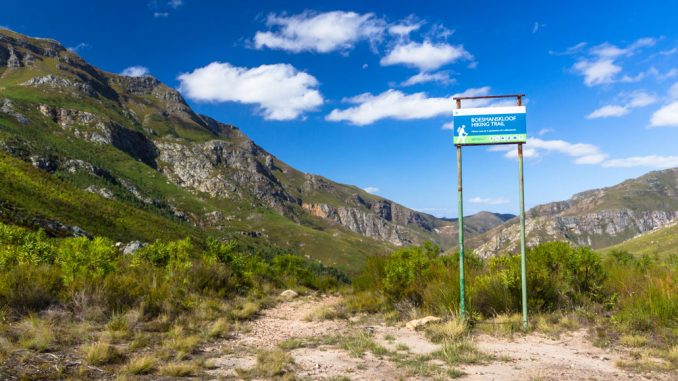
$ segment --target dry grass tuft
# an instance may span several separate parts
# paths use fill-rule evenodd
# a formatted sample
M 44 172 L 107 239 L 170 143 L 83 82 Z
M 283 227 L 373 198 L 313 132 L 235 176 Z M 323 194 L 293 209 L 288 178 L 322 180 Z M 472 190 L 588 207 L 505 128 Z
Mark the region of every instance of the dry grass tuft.
M 441 342 L 445 340 L 457 340 L 463 337 L 467 332 L 467 326 L 459 319 L 454 319 L 454 318 L 443 323 L 438 323 L 430 324 L 426 327 L 425 332 L 426 336 L 434 342 Z
M 238 370 L 238 372 L 242 377 L 249 378 L 263 378 L 267 379 L 276 378 L 283 376 L 290 375 L 292 372 L 293 359 L 291 355 L 285 352 L 281 348 L 268 351 L 260 351 L 257 355 L 257 360 L 256 364 L 252 369 L 246 370 Z
M 142 375 L 152 373 L 156 369 L 157 365 L 157 360 L 155 357 L 148 355 L 142 355 L 131 359 L 125 368 L 126 373 L 134 375 Z
M 209 327 L 207 333 L 210 338 L 222 338 L 227 337 L 230 331 L 231 327 L 229 322 L 224 318 L 219 318 L 212 323 Z
M 20 336 L 20 344 L 22 347 L 42 352 L 49 350 L 54 342 L 54 334 L 52 326 L 48 320 L 39 318 L 35 316 L 30 316 L 19 324 Z
M 174 377 L 187 377 L 196 376 L 199 372 L 199 367 L 195 363 L 189 362 L 183 362 L 181 363 L 172 363 L 166 364 L 160 367 L 158 372 L 160 375 Z
M 632 347 L 636 348 L 638 347 L 642 347 L 646 345 L 648 341 L 647 337 L 640 335 L 624 335 L 620 337 L 619 342 L 620 344 L 628 347 Z
M 84 344 L 81 349 L 84 358 L 90 365 L 103 365 L 115 362 L 123 356 L 110 343 L 103 341 L 93 342 L 95 343 Z

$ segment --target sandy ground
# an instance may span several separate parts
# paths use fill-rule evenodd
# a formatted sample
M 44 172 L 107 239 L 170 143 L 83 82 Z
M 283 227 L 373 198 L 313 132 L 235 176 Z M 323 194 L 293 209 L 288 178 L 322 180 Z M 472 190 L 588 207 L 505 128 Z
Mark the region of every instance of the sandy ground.
M 271 349 L 287 339 L 309 340 L 332 336 L 368 332 L 373 340 L 401 358 L 411 358 L 434 353 L 440 349 L 439 345 L 431 342 L 421 333 L 402 327 L 386 325 L 382 322 L 366 319 L 306 321 L 307 314 L 322 306 L 332 305 L 340 302 L 340 297 L 324 296 L 320 297 L 304 297 L 281 303 L 270 309 L 262 311 L 259 317 L 246 325 L 233 337 L 208 350 L 223 354 L 216 357 L 210 374 L 216 379 L 238 379 L 237 368 L 248 369 L 255 365 L 257 351 Z M 472 337 L 481 351 L 493 355 L 497 359 L 481 365 L 468 365 L 456 367 L 465 373 L 459 380 L 644 380 L 678 380 L 678 374 L 658 373 L 636 373 L 616 368 L 615 363 L 623 354 L 595 347 L 589 341 L 584 330 L 563 334 L 560 339 L 554 340 L 538 334 L 516 335 L 512 339 L 481 334 Z M 423 376 L 404 369 L 402 363 L 388 356 L 376 356 L 369 352 L 360 357 L 354 357 L 337 345 L 323 344 L 297 348 L 289 351 L 294 360 L 294 374 L 298 379 L 317 380 L 410 380 L 449 379 L 445 372 L 448 367 L 440 360 L 428 360 L 428 364 L 440 370 L 437 377 Z

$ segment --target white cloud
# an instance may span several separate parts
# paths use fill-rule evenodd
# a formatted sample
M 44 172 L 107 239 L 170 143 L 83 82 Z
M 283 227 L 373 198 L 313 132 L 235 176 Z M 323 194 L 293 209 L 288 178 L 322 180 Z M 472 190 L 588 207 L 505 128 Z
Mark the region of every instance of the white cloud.
M 616 61 L 618 59 L 624 56 L 632 56 L 637 50 L 654 45 L 657 41 L 652 38 L 642 38 L 637 40 L 625 48 L 621 48 L 615 45 L 606 42 L 596 46 L 591 47 L 588 52 L 588 56 L 578 59 L 573 67 L 574 71 L 583 76 L 585 84 L 590 87 L 593 86 L 618 82 L 633 82 L 638 81 L 645 77 L 646 73 L 641 73 L 635 76 L 630 76 L 626 75 L 619 77 L 623 69 Z M 579 49 L 571 51 L 574 54 Z
M 643 107 L 656 103 L 660 99 L 655 95 L 641 90 L 625 94 L 620 94 L 619 96 L 623 101 L 623 105 L 607 105 L 599 108 L 590 113 L 587 117 L 587 119 L 605 118 L 614 117 L 620 117 L 629 114 L 632 109 Z
M 444 130 L 454 130 L 454 123 L 451 121 L 443 124 L 441 128 Z
M 604 161 L 607 155 L 601 152 L 595 145 L 584 143 L 571 143 L 561 140 L 544 140 L 537 138 L 529 138 L 527 143 L 524 147 L 523 152 L 524 157 L 529 158 L 540 157 L 543 152 L 557 152 L 574 158 L 573 162 L 576 164 L 598 164 Z M 493 146 L 488 149 L 491 151 L 505 152 L 504 156 L 508 158 L 517 158 L 517 149 L 511 145 L 503 146 Z
M 678 99 L 678 82 L 676 82 L 676 83 L 672 85 L 668 92 L 670 97 L 676 99 Z
M 614 63 L 612 59 L 605 59 L 589 60 L 583 59 L 574 64 L 574 69 L 585 77 L 584 81 L 587 86 L 595 86 L 595 85 L 611 83 L 615 75 L 622 71 L 622 68 Z
M 584 165 L 599 165 L 605 168 L 624 168 L 635 167 L 668 168 L 678 166 L 678 156 L 662 156 L 654 155 L 630 157 L 626 158 L 608 159 L 608 155 L 600 151 L 598 147 L 594 145 L 585 143 L 571 143 L 561 140 L 543 140 L 536 138 L 529 138 L 527 143 L 524 147 L 523 153 L 525 158 L 536 157 L 540 157 L 543 152 L 557 152 L 574 158 L 573 163 Z M 487 150 L 497 152 L 504 152 L 504 157 L 509 158 L 513 158 L 517 157 L 517 149 L 511 145 L 499 145 L 497 146 L 492 146 Z
M 578 52 L 586 46 L 588 44 L 585 42 L 581 42 L 577 44 L 568 48 L 564 51 L 563 52 L 559 52 L 551 50 L 550 49 L 549 54 L 556 56 L 561 56 L 572 55 Z
M 130 66 L 132 67 L 125 68 L 121 73 L 121 75 L 133 77 L 137 77 L 146 76 L 150 74 L 150 72 L 148 68 L 143 66 Z
M 606 105 L 595 110 L 588 115 L 587 119 L 605 118 L 612 117 L 621 117 L 619 116 L 627 115 L 630 111 L 628 107 L 616 105 Z
M 174 9 L 176 9 L 183 5 L 183 0 L 169 0 L 167 3 L 167 5 Z
M 167 12 L 154 12 L 153 15 L 154 18 L 167 18 L 169 15 L 169 13 Z
M 644 107 L 655 103 L 659 100 L 657 96 L 643 91 L 636 91 L 628 94 L 627 98 L 628 100 L 627 107 L 634 108 Z
M 538 131 L 538 135 L 542 136 L 543 135 L 553 132 L 555 131 L 552 129 L 547 128 L 543 128 Z
M 649 155 L 647 156 L 639 156 L 617 159 L 608 160 L 602 163 L 602 166 L 608 168 L 621 168 L 640 167 L 665 168 L 678 167 L 678 156 L 665 156 Z
M 401 22 L 389 25 L 387 29 L 390 34 L 401 38 L 405 38 L 414 31 L 419 30 L 424 23 L 420 21 L 418 23 L 415 18 L 411 16 Z
M 469 89 L 462 93 L 453 95 L 449 97 L 428 97 L 424 92 L 405 94 L 400 91 L 391 89 L 377 95 L 366 93 L 344 100 L 357 105 L 343 110 L 337 109 L 332 110 L 330 114 L 325 117 L 327 121 L 347 121 L 356 125 L 367 125 L 382 119 L 408 120 L 415 119 L 425 119 L 443 115 L 451 115 L 454 107 L 453 97 L 464 96 L 487 95 L 489 91 L 489 87 Z M 466 103 L 466 107 L 485 105 L 489 103 L 485 99 Z
M 425 41 L 422 43 L 412 42 L 396 45 L 386 56 L 381 59 L 380 63 L 385 66 L 400 64 L 417 68 L 422 71 L 429 71 L 434 70 L 444 65 L 463 59 L 472 59 L 471 54 L 466 51 L 462 45 L 455 46 L 444 43 L 433 43 L 429 41 Z
M 650 126 L 655 127 L 678 127 L 678 101 L 675 101 L 664 106 L 654 112 L 651 118 L 650 122 Z
M 370 186 L 363 188 L 363 190 L 368 193 L 373 194 L 377 193 L 381 190 L 377 187 Z
M 445 71 L 438 72 L 431 73 L 425 72 L 421 72 L 409 78 L 405 81 L 400 84 L 403 86 L 409 86 L 429 82 L 438 82 L 444 84 L 449 84 L 454 82 L 454 79 L 450 78 L 449 73 Z
M 470 203 L 478 204 L 493 205 L 498 205 L 505 204 L 509 203 L 509 200 L 503 197 L 489 198 L 482 198 L 477 196 L 470 199 L 469 200 Z
M 384 21 L 375 17 L 373 13 L 361 14 L 353 12 L 333 11 L 324 13 L 307 12 L 290 16 L 270 14 L 267 19 L 267 24 L 271 30 L 264 32 L 260 31 L 255 34 L 254 44 L 257 49 L 267 48 L 284 50 L 293 52 L 312 51 L 323 53 L 339 50 L 349 50 L 358 42 L 362 40 L 376 41 L 380 38 L 386 26 Z
M 535 22 L 532 29 L 532 34 L 534 34 L 538 32 L 542 27 L 546 26 L 547 25 L 537 22 Z
M 212 102 L 235 102 L 247 104 L 254 104 L 259 106 L 265 119 L 274 120 L 290 120 L 296 118 L 306 111 L 312 110 L 319 106 L 323 103 L 323 97 L 317 89 L 319 83 L 314 76 L 298 71 L 293 66 L 286 64 L 262 65 L 254 68 L 236 67 L 227 63 L 213 62 L 190 73 L 181 74 L 178 78 L 181 83 L 179 89 L 189 98 L 197 101 Z
M 66 48 L 69 50 L 69 51 L 77 53 L 82 50 L 88 49 L 90 46 L 89 44 L 82 42 L 75 46 Z

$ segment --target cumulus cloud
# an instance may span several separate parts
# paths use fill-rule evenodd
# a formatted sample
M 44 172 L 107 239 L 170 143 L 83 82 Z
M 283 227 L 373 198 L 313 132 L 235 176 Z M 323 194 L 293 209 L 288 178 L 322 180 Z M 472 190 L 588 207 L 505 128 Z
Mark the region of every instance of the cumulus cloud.
M 349 50 L 358 42 L 362 40 L 376 41 L 380 38 L 386 26 L 385 22 L 371 13 L 361 14 L 353 12 L 334 11 L 323 13 L 317 13 L 308 11 L 300 14 L 291 16 L 271 14 L 267 17 L 267 24 L 271 30 L 256 32 L 254 39 L 254 46 L 258 49 L 267 48 L 284 50 L 297 53 L 303 51 L 311 51 L 323 53 L 340 50 Z
M 584 83 L 588 86 L 593 86 L 618 82 L 634 82 L 640 80 L 645 77 L 646 73 L 641 73 L 635 76 L 619 75 L 624 68 L 616 61 L 623 56 L 630 56 L 640 49 L 654 45 L 657 41 L 652 38 L 641 38 L 624 48 L 605 42 L 606 43 L 591 47 L 586 56 L 579 58 L 573 66 L 573 70 L 584 77 Z M 579 50 L 572 50 L 572 55 Z
M 347 121 L 353 124 L 361 126 L 371 124 L 382 119 L 410 120 L 415 119 L 425 119 L 445 115 L 451 115 L 454 107 L 453 97 L 460 96 L 488 95 L 490 88 L 488 87 L 469 89 L 462 93 L 453 95 L 449 97 L 429 97 L 423 92 L 407 94 L 400 91 L 391 89 L 377 95 L 366 93 L 344 100 L 357 105 L 343 110 L 337 109 L 332 110 L 330 114 L 325 117 L 327 121 Z M 485 100 L 468 101 L 466 107 L 477 107 L 490 103 Z
M 401 64 L 406 66 L 418 68 L 421 71 L 429 71 L 437 69 L 444 65 L 463 59 L 472 59 L 471 54 L 466 51 L 462 45 L 455 46 L 445 43 L 434 43 L 430 41 L 419 42 L 410 42 L 396 45 L 388 54 L 381 59 L 380 63 L 385 66 Z
M 662 107 L 653 113 L 650 122 L 650 126 L 655 127 L 678 127 L 678 101 L 675 101 Z
M 656 111 L 653 114 L 650 121 L 650 127 L 678 127 L 678 82 L 674 83 L 668 91 L 668 97 L 670 103 L 666 104 Z
M 615 117 L 620 117 L 629 114 L 632 109 L 643 107 L 656 103 L 659 99 L 656 95 L 642 91 L 637 91 L 625 94 L 620 94 L 619 98 L 623 101 L 621 105 L 607 105 L 599 108 L 590 113 L 587 117 L 587 119 L 591 119 Z
M 478 204 L 493 205 L 498 205 L 505 204 L 509 203 L 509 200 L 503 197 L 489 198 L 484 198 L 476 196 L 470 199 L 469 200 L 470 203 Z
M 368 193 L 373 194 L 377 193 L 381 190 L 378 187 L 370 186 L 363 188 L 364 191 Z
M 180 82 L 179 90 L 192 100 L 206 102 L 234 102 L 257 105 L 266 120 L 290 120 L 298 117 L 305 112 L 315 109 L 323 103 L 323 97 L 317 89 L 319 84 L 316 78 L 306 73 L 297 70 L 289 64 L 283 64 L 263 65 L 251 68 L 233 66 L 229 63 L 213 62 L 206 66 L 196 69 L 190 73 L 181 74 L 178 78 Z
M 143 66 L 130 66 L 132 67 L 125 68 L 120 74 L 125 76 L 136 77 L 146 76 L 150 74 L 150 72 L 148 68 Z
M 430 73 L 426 72 L 421 72 L 409 78 L 405 81 L 400 84 L 403 86 L 409 86 L 429 82 L 436 82 L 444 84 L 449 84 L 454 82 L 454 79 L 450 78 L 449 73 L 450 72 L 443 71 L 439 72 Z

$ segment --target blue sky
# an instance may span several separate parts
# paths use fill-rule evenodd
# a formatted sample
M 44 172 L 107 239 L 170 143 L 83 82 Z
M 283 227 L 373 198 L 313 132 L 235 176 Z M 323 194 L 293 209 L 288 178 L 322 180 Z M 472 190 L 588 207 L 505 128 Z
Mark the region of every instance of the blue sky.
M 456 216 L 456 162 L 451 130 L 444 126 L 451 121 L 454 94 L 484 94 L 527 93 L 528 133 L 525 172 L 527 206 L 564 199 L 581 190 L 611 185 L 651 170 L 678 166 L 678 30 L 675 26 L 676 0 L 646 3 L 609 1 L 529 2 L 338 1 L 314 2 L 160 0 L 154 1 L 47 1 L 3 0 L 0 25 L 28 35 L 55 38 L 98 67 L 111 72 L 153 76 L 180 90 L 196 111 L 236 125 L 267 150 L 302 171 L 320 174 L 340 182 L 357 185 L 413 208 L 441 216 Z M 511 151 L 481 147 L 464 148 L 465 213 L 483 210 L 517 213 L 517 164 L 514 145 Z

